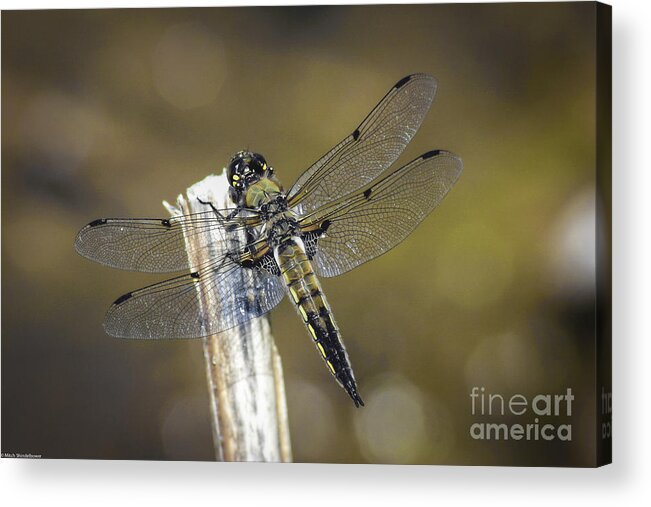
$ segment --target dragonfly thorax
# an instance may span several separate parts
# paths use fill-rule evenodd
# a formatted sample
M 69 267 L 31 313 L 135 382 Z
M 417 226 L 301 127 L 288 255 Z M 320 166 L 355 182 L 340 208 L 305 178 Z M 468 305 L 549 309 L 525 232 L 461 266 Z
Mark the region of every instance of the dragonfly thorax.
M 267 225 L 267 235 L 268 241 L 271 247 L 274 248 L 278 247 L 289 239 L 298 235 L 300 230 L 299 222 L 293 217 L 291 213 L 282 213 L 271 218 Z
M 275 197 L 264 203 L 259 207 L 259 211 L 262 219 L 265 221 L 269 221 L 275 216 L 288 210 L 286 195 L 281 193 L 277 193 Z

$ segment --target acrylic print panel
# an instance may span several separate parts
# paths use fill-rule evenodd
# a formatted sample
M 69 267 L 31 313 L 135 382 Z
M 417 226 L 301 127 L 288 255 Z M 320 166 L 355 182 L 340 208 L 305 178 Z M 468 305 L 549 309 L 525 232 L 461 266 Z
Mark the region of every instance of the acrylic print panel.
M 251 414 L 271 413 L 279 402 L 288 412 L 272 442 L 280 451 L 260 457 L 301 462 L 558 466 L 594 466 L 610 459 L 599 443 L 610 439 L 609 336 L 602 335 L 597 349 L 596 326 L 609 327 L 608 272 L 596 282 L 596 259 L 608 264 L 608 166 L 609 130 L 602 130 L 601 152 L 596 150 L 597 128 L 608 124 L 607 67 L 597 65 L 609 50 L 609 25 L 594 3 L 509 4 L 30 11 L 5 11 L 2 16 L 3 160 L 2 452 L 5 457 L 189 460 L 250 456 L 215 445 L 215 421 L 232 416 L 241 427 L 260 424 Z M 246 330 L 230 340 L 123 340 L 104 333 L 130 337 L 186 337 L 221 331 L 267 311 L 276 350 Z M 230 178 L 189 194 L 179 211 L 203 213 L 197 219 L 174 219 L 161 204 L 228 165 Z M 226 416 L 219 395 L 234 392 L 228 378 L 237 378 L 246 401 Z M 138 272 L 148 267 L 153 271 L 179 271 L 180 279 L 145 293 L 130 292 L 173 276 Z M 190 225 L 214 236 L 185 249 Z M 134 222 L 91 221 L 100 217 L 153 217 L 159 220 Z M 337 150 L 305 178 L 300 174 L 343 139 Z M 73 248 L 92 259 L 136 270 L 132 273 L 90 263 Z M 235 349 L 242 353 L 242 363 L 221 363 Z M 222 426 L 222 442 L 238 440 Z M 86 223 L 93 224 L 76 243 L 75 236 Z M 275 379 L 262 388 L 250 378 Z M 415 163 L 373 185 L 411 160 Z M 262 364 L 264 376 L 246 374 Z M 596 228 L 604 250 L 596 254 Z M 605 214 L 597 228 L 596 206 Z M 257 396 L 246 398 L 253 382 Z

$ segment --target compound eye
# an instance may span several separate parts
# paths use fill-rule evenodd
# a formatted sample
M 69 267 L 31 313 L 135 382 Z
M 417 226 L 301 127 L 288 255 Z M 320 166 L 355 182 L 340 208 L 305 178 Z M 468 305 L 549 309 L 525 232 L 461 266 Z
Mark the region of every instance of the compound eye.
M 227 176 L 229 183 L 232 187 L 238 188 L 242 186 L 243 180 L 242 169 L 245 164 L 240 153 L 238 153 L 232 158 L 227 167 Z
M 265 160 L 261 155 L 257 155 L 251 160 L 250 167 L 257 176 L 262 177 L 267 170 L 267 165 Z
M 228 166 L 227 172 L 227 177 L 230 185 L 234 187 L 238 185 L 241 181 L 241 177 L 239 173 L 237 168 L 238 164 L 233 163 Z

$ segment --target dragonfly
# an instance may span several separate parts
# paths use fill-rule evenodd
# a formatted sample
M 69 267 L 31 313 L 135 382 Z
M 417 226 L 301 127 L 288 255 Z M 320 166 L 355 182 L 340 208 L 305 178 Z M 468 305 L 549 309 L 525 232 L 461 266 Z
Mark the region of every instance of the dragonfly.
M 437 91 L 437 79 L 427 74 L 411 74 L 399 80 L 355 129 L 307 169 L 286 192 L 273 168 L 261 154 L 247 150 L 236 153 L 225 168 L 231 205 L 223 209 L 198 198 L 208 211 L 159 219 L 105 218 L 92 221 L 79 232 L 75 242 L 77 252 L 91 260 L 119 269 L 158 273 L 187 271 L 181 275 L 128 293 L 116 299 L 106 314 L 104 328 L 110 336 L 140 339 L 191 338 L 212 335 L 243 324 L 272 310 L 288 294 L 327 368 L 357 406 L 364 406 L 339 328 L 319 279 L 341 275 L 397 246 L 442 201 L 459 178 L 463 167 L 461 158 L 446 150 L 431 150 L 395 170 L 389 170 L 420 127 Z M 196 250 L 211 249 L 209 260 L 192 267 L 187 245 Z M 240 286 L 246 278 L 253 287 L 242 298 Z M 212 299 L 219 303 L 207 306 L 200 302 Z

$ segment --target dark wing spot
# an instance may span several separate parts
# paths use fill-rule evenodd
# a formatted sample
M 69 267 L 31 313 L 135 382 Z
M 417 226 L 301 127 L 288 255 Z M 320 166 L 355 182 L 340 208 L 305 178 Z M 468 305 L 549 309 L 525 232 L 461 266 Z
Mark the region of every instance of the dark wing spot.
M 162 221 L 161 219 L 161 224 L 166 227 L 171 227 L 171 223 L 169 219 L 163 219 Z
M 372 191 L 371 187 L 363 192 L 364 197 L 368 200 L 369 199 L 372 192 Z
M 89 227 L 93 227 L 106 224 L 107 223 L 107 219 L 97 219 L 88 224 Z
M 269 252 L 261 257 L 253 259 L 247 258 L 249 259 L 237 260 L 235 261 L 243 268 L 260 270 L 275 276 L 280 276 L 281 272 L 276 263 L 273 253 Z
M 410 75 L 401 79 L 395 86 L 396 89 L 400 89 L 403 86 L 409 81 L 411 80 L 412 76 Z
M 360 132 L 359 129 L 356 129 L 352 134 L 354 140 L 356 141 L 358 140 L 360 136 Z
M 439 150 L 432 150 L 422 155 L 421 158 L 424 160 L 435 156 L 441 153 L 441 151 Z
M 119 305 L 123 303 L 132 297 L 133 293 L 130 292 L 123 295 L 114 301 L 113 305 Z
M 321 223 L 320 230 L 321 234 L 325 233 L 332 223 L 328 218 Z
M 201 277 L 200 276 L 199 272 L 193 272 L 190 274 L 191 278 L 197 279 Z

